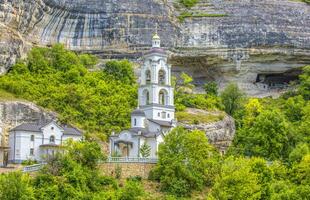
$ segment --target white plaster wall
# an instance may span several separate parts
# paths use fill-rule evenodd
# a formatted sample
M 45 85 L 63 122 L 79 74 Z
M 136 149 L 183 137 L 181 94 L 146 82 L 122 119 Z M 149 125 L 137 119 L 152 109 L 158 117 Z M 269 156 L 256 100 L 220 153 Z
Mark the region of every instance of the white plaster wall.
M 49 124 L 42 128 L 43 133 L 44 137 L 43 144 L 50 144 L 50 137 L 53 135 L 55 138 L 55 142 L 54 144 L 58 145 L 62 144 L 62 132 L 63 130 L 53 122 Z M 54 129 L 51 128 L 53 127 Z
M 144 128 L 145 126 L 145 119 L 147 119 L 143 116 L 131 116 L 131 127 L 137 127 Z M 136 119 L 136 126 L 134 122 L 135 120 L 133 119 Z

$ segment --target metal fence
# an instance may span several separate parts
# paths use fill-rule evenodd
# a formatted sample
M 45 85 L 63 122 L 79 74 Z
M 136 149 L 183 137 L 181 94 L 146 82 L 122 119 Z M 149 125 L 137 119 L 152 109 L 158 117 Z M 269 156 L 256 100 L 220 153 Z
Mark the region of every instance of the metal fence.
M 105 162 L 112 163 L 157 163 L 158 161 L 158 159 L 156 158 L 149 158 L 133 157 L 108 157 L 107 161 Z
M 43 164 L 36 164 L 34 165 L 26 166 L 23 168 L 23 172 L 33 172 L 38 171 L 45 165 Z

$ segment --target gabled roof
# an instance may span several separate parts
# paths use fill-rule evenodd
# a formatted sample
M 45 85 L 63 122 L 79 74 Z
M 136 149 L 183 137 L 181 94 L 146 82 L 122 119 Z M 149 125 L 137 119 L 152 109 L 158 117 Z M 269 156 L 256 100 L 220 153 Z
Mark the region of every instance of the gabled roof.
M 156 120 L 152 119 L 148 119 L 148 120 L 161 126 L 170 127 L 172 127 L 172 123 L 168 121 Z
M 74 135 L 81 136 L 82 134 L 82 132 L 76 128 L 72 127 L 63 127 L 64 131 L 64 133 L 63 131 L 64 135 Z
M 54 121 L 47 121 L 49 122 L 41 123 L 24 123 L 10 130 L 11 131 L 23 131 L 38 132 L 42 132 L 42 130 L 41 129 L 52 122 Z M 63 130 L 63 134 L 66 135 L 76 135 L 81 136 L 82 134 L 83 133 L 79 130 L 73 127 L 63 126 L 58 125 L 56 122 L 54 122 L 57 126 Z

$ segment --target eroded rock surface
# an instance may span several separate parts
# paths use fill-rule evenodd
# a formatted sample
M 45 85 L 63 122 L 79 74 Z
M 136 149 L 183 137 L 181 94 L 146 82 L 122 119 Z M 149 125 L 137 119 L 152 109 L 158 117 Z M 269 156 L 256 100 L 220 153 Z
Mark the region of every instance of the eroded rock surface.
M 234 119 L 230 116 L 226 115 L 224 115 L 223 119 L 216 121 L 207 123 L 189 124 L 191 123 L 178 122 L 178 125 L 185 127 L 187 129 L 193 130 L 197 129 L 205 132 L 207 137 L 208 137 L 210 143 L 214 145 L 220 152 L 220 153 L 224 154 L 232 143 L 233 139 L 235 135 L 235 123 Z M 205 111 L 197 109 L 191 109 L 193 108 L 187 110 L 189 111 L 187 112 L 191 113 L 193 112 L 208 115 L 213 114 L 211 115 L 218 114 L 216 111 L 212 112 Z
M 26 1 L 18 0 L 0 0 L 0 71 L 4 72 L 33 45 L 49 45 L 59 42 L 73 50 L 90 52 L 98 55 L 103 58 L 129 58 L 134 60 L 140 57 L 150 45 L 150 38 L 155 29 L 155 24 L 158 23 L 163 46 L 171 51 L 171 61 L 175 74 L 185 70 L 195 78 L 196 84 L 201 85 L 206 81 L 215 80 L 222 88 L 227 82 L 236 81 L 248 94 L 255 95 L 269 92 L 256 83 L 258 74 L 265 73 L 283 73 L 310 63 L 310 6 L 305 3 L 295 1 L 283 0 L 202 0 L 193 8 L 189 12 L 204 14 L 220 14 L 219 17 L 199 17 L 187 18 L 181 23 L 177 17 L 185 10 L 175 5 L 176 0 L 30 0 Z
M 52 112 L 48 112 L 39 107 L 32 103 L 20 101 L 0 101 L 0 136 L 2 146 L 7 146 L 8 144 L 8 131 L 12 128 L 24 123 L 44 122 L 49 120 L 56 119 L 56 114 Z

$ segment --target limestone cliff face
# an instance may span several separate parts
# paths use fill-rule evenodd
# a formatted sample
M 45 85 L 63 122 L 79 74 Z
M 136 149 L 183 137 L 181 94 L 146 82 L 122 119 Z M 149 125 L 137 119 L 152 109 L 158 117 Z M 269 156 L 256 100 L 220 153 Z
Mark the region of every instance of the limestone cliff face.
M 0 146 L 7 146 L 8 144 L 8 132 L 10 129 L 23 123 L 27 123 L 36 122 L 42 121 L 42 122 L 54 119 L 56 119 L 56 114 L 54 113 L 45 111 L 41 108 L 37 106 L 32 103 L 20 101 L 0 101 L 0 142 L 1 142 Z
M 233 118 L 230 116 L 225 114 L 223 118 L 212 122 L 204 123 L 200 122 L 196 124 L 190 123 L 189 122 L 180 120 L 177 125 L 185 127 L 187 129 L 193 130 L 197 129 L 205 132 L 207 137 L 208 138 L 210 143 L 213 144 L 223 155 L 227 150 L 230 145 L 231 145 L 235 135 L 236 130 L 235 126 L 235 122 Z M 222 115 L 222 114 L 215 111 L 206 111 L 197 109 L 189 108 L 187 110 L 188 113 L 196 114 L 198 113 L 201 115 Z
M 185 9 L 175 5 L 176 0 L 30 0 L 26 1 L 18 0 L 0 0 L 0 66 L 2 73 L 33 45 L 48 45 L 58 42 L 62 43 L 72 50 L 91 52 L 105 58 L 126 58 L 137 59 L 150 45 L 150 38 L 156 23 L 158 23 L 163 46 L 171 51 L 171 62 L 174 67 L 174 72 L 186 71 L 193 75 L 197 84 L 201 84 L 207 80 L 216 80 L 221 86 L 230 81 L 237 81 L 244 90 L 251 94 L 255 94 L 255 91 L 267 92 L 254 84 L 259 73 L 282 73 L 292 69 L 298 68 L 310 62 L 310 5 L 300 2 L 285 0 L 200 0 L 198 4 L 189 11 L 197 14 L 221 14 L 223 17 L 200 17 L 186 18 L 182 23 L 177 18 Z

